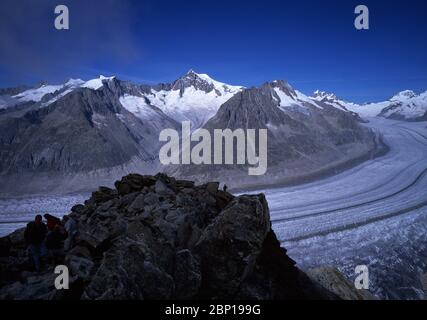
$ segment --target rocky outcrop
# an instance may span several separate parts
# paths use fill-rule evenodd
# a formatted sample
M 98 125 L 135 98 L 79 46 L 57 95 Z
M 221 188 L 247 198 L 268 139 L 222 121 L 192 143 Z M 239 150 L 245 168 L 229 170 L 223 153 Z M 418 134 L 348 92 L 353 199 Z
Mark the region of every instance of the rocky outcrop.
M 325 288 L 329 290 L 344 300 L 376 300 L 376 297 L 372 295 L 369 291 L 363 289 L 359 290 L 341 273 L 335 268 L 331 267 L 318 267 L 320 268 L 310 269 L 307 273 L 312 280 L 317 282 Z
M 425 298 L 423 299 L 427 300 L 427 273 L 426 273 L 422 275 L 421 280 L 423 285 L 424 293 L 425 293 L 424 296 Z
M 329 299 L 337 297 L 309 279 L 305 274 L 295 267 L 295 262 L 286 255 L 286 250 L 281 247 L 271 227 L 268 205 L 264 195 L 244 195 L 236 197 L 219 189 L 218 182 L 195 186 L 193 182 L 174 179 L 162 174 L 147 176 L 132 174 L 116 182 L 116 189 L 100 187 L 85 204 L 74 206 L 70 214 L 79 224 L 79 237 L 75 245 L 65 256 L 63 264 L 69 267 L 70 275 L 70 290 L 54 290 L 54 266 L 46 264 L 43 272 L 36 274 L 31 272 L 26 257 L 22 229 L 0 240 L 0 299 L 181 299 Z

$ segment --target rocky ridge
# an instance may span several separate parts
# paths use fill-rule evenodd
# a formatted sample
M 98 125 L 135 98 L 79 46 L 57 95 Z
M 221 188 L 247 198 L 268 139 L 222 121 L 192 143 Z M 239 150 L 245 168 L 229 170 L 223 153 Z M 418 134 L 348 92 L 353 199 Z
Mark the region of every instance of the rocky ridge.
M 236 197 L 219 189 L 219 183 L 213 182 L 196 187 L 192 181 L 177 180 L 162 174 L 151 176 L 131 174 L 116 182 L 115 189 L 101 187 L 83 204 L 74 206 L 70 215 L 78 222 L 79 234 L 77 243 L 65 256 L 64 263 L 70 269 L 70 290 L 55 290 L 53 265 L 45 265 L 44 271 L 38 274 L 31 272 L 26 255 L 22 229 L 0 239 L 0 299 L 83 299 L 87 300 L 144 299 L 333 299 L 338 297 L 315 283 L 296 267 L 294 262 L 280 245 L 271 226 L 268 206 L 264 195 L 244 195 Z

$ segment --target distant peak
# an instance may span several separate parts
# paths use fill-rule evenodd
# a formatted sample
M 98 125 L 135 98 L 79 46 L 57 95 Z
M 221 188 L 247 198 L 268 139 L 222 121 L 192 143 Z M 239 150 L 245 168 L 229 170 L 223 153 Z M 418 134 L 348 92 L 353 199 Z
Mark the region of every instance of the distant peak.
M 314 90 L 313 96 L 314 98 L 319 99 L 337 100 L 338 99 L 336 95 L 332 93 L 329 93 L 324 91 L 316 90 L 315 92 Z
M 195 79 L 199 81 L 201 80 L 204 81 L 211 83 L 212 81 L 216 81 L 208 75 L 206 74 L 201 74 L 196 72 L 192 69 L 190 69 L 185 75 L 183 78 L 186 78 Z
M 273 80 L 275 81 L 265 83 L 262 87 L 264 88 L 266 87 L 274 90 L 277 93 L 273 93 L 273 95 L 281 94 L 278 92 L 280 92 L 294 99 L 298 96 L 296 92 L 288 82 L 284 80 Z
M 36 85 L 36 88 L 44 87 L 44 86 L 48 85 L 48 82 L 43 80 L 39 81 Z
M 278 87 L 290 89 L 293 89 L 289 83 L 287 81 L 283 80 L 274 80 L 269 84 L 273 87 Z
M 99 78 L 101 80 L 112 80 L 116 78 L 115 76 L 106 77 L 102 75 L 100 75 Z
M 402 91 L 393 96 L 390 100 L 397 100 L 408 99 L 413 98 L 417 96 L 415 92 L 411 90 L 406 90 Z
M 89 88 L 96 90 L 97 90 L 103 87 L 105 82 L 107 82 L 116 79 L 116 77 L 115 76 L 107 77 L 100 75 L 99 78 L 97 78 L 87 81 L 80 86 L 84 87 Z
M 69 78 L 65 83 L 65 86 L 78 86 L 84 83 L 86 81 L 84 81 L 80 79 Z
M 192 69 L 191 69 L 181 78 L 188 78 L 195 79 L 200 78 L 200 74 L 199 74 Z

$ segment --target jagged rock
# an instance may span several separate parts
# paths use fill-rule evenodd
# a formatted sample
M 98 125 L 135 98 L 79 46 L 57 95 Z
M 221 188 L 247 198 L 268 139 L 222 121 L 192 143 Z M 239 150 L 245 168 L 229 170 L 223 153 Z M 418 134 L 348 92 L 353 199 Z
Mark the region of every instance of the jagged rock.
M 24 282 L 15 282 L 5 287 L 0 290 L 0 300 L 6 300 L 10 299 L 21 300 L 31 300 L 35 299 L 46 300 L 52 300 L 56 298 L 59 293 L 55 288 L 54 283 L 56 276 L 53 272 L 40 275 L 32 276 L 28 277 Z
M 78 214 L 82 214 L 84 212 L 85 208 L 85 206 L 80 204 L 76 205 L 71 208 L 71 212 Z
M 155 192 L 160 195 L 173 195 L 175 194 L 173 190 L 168 187 L 162 180 L 157 180 L 155 184 Z
M 151 192 L 144 196 L 144 203 L 147 205 L 151 206 L 155 206 L 160 204 L 159 195 Z
M 52 289 L 54 282 L 53 265 L 48 264 L 42 273 L 35 276 L 27 272 L 30 268 L 25 252 L 22 229 L 0 240 L 0 270 L 2 274 L 0 281 L 0 297 L 8 299 L 201 299 L 227 298 L 232 299 L 328 299 L 337 297 L 316 284 L 295 267 L 295 262 L 286 255 L 286 250 L 280 247 L 271 226 L 267 201 L 263 195 L 246 195 L 235 197 L 226 192 L 218 190 L 219 183 L 210 183 L 203 186 L 195 186 L 193 182 L 178 180 L 165 175 L 147 176 L 132 174 L 116 182 L 116 190 L 100 187 L 84 205 L 73 206 L 71 216 L 77 221 L 79 228 L 78 238 L 74 246 L 66 255 L 63 263 L 69 267 L 71 282 L 69 291 L 65 294 Z
M 8 284 L 14 281 L 20 281 L 24 270 L 28 270 L 32 269 L 29 259 L 26 257 L 16 257 L 13 256 L 9 257 L 0 257 L 0 288 L 3 286 Z
M 202 276 L 200 268 L 200 264 L 198 260 L 193 256 L 190 250 L 186 249 L 176 253 L 175 261 L 174 278 L 176 284 L 175 291 L 175 296 L 185 299 L 190 298 L 196 296 L 200 288 L 201 284 Z
M 252 272 L 266 236 L 270 229 L 269 211 L 264 195 L 258 196 L 244 196 L 236 198 L 205 230 L 196 246 L 196 252 L 201 256 L 203 275 L 203 290 L 206 295 L 210 297 L 223 298 L 233 298 L 240 286 L 247 276 Z
M 375 300 L 376 298 L 368 291 L 363 289 L 361 290 L 356 289 L 354 285 L 341 273 L 335 268 L 331 267 L 319 267 L 308 271 L 308 276 L 344 300 Z
M 218 191 L 219 186 L 219 182 L 210 182 L 206 184 L 206 189 L 209 193 L 214 194 L 215 194 L 217 190 Z
M 96 203 L 103 203 L 109 200 L 113 199 L 117 197 L 117 193 L 115 190 L 105 187 L 100 187 L 98 191 L 93 192 L 92 195 L 91 200 L 92 200 Z
M 140 191 L 145 187 L 153 186 L 156 181 L 154 177 L 150 176 L 144 176 L 137 174 L 131 174 L 127 176 L 122 178 L 122 180 L 118 181 L 115 182 L 115 186 L 117 190 L 120 195 L 125 195 L 130 193 Z
M 426 272 L 423 276 L 422 274 L 422 278 L 421 280 L 423 285 L 425 296 L 425 300 L 427 300 L 427 274 Z
M 226 192 L 222 191 L 216 191 L 214 194 L 214 195 L 216 202 L 217 207 L 222 210 L 224 208 L 231 202 L 234 197 L 230 194 Z
M 68 267 L 70 272 L 74 275 L 75 275 L 84 280 L 87 280 L 91 274 L 92 270 L 94 266 L 94 262 L 90 259 L 79 256 L 68 254 L 65 260 L 65 263 Z
M 144 208 L 145 204 L 145 195 L 143 194 L 139 194 L 135 199 L 130 205 L 128 208 L 128 211 L 139 211 Z
M 188 188 L 192 188 L 194 187 L 194 183 L 193 181 L 181 180 L 176 180 L 174 184 L 176 188 L 181 189 Z
M 75 245 L 68 253 L 68 255 L 71 255 L 84 258 L 91 259 L 91 253 L 89 249 L 81 245 Z

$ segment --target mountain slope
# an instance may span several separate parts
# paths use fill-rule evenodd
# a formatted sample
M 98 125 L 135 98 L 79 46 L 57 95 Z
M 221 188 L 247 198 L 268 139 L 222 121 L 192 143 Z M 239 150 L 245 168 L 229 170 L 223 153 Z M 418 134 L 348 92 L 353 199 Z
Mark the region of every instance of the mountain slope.
M 204 127 L 212 133 L 214 129 L 268 129 L 268 170 L 266 176 L 248 177 L 247 165 L 240 166 L 214 165 L 172 167 L 171 171 L 178 175 L 187 176 L 194 175 L 200 177 L 200 180 L 219 179 L 226 181 L 232 186 L 250 185 L 256 183 L 270 183 L 275 180 L 290 181 L 332 166 L 369 154 L 376 146 L 375 135 L 369 130 L 359 125 L 357 119 L 352 113 L 343 111 L 321 101 L 314 101 L 295 90 L 284 81 L 275 81 L 256 88 L 244 89 L 222 105 L 217 114 L 207 122 Z
M 242 87 L 228 85 L 214 80 L 205 74 L 198 74 L 191 70 L 187 74 L 170 84 L 165 84 L 153 87 L 143 93 L 149 104 L 157 107 L 169 116 L 179 122 L 186 121 L 190 121 L 194 129 L 201 127 L 216 113 L 221 105 L 242 89 Z
M 104 170 L 103 176 L 120 176 L 127 173 L 126 166 L 131 163 L 137 163 L 140 169 L 152 170 L 156 165 L 160 144 L 158 140 L 159 126 L 176 128 L 178 124 L 157 110 L 157 122 L 153 122 L 151 117 L 147 119 L 137 118 L 122 106 L 118 97 L 121 88 L 116 86 L 119 82 L 112 81 L 98 90 L 86 88 L 80 88 L 71 92 L 45 107 L 35 109 L 30 106 L 28 111 L 20 110 L 3 114 L 0 118 L 0 131 L 4 133 L 0 139 L 0 174 L 10 182 L 5 191 L 10 191 L 14 189 L 11 184 L 20 182 L 19 176 L 31 177 L 31 184 L 38 185 L 36 181 L 40 178 L 53 177 L 46 189 L 56 188 L 55 183 L 62 184 L 64 177 L 68 175 L 84 174 Z M 31 185 L 21 189 L 17 184 L 15 189 L 21 192 L 25 189 L 32 190 Z M 87 187 L 93 187 L 91 182 Z
M 392 119 L 400 120 L 415 121 L 427 121 L 427 91 L 418 95 L 411 91 L 407 90 L 399 93 L 390 99 L 389 105 L 384 108 L 379 115 L 380 116 Z

